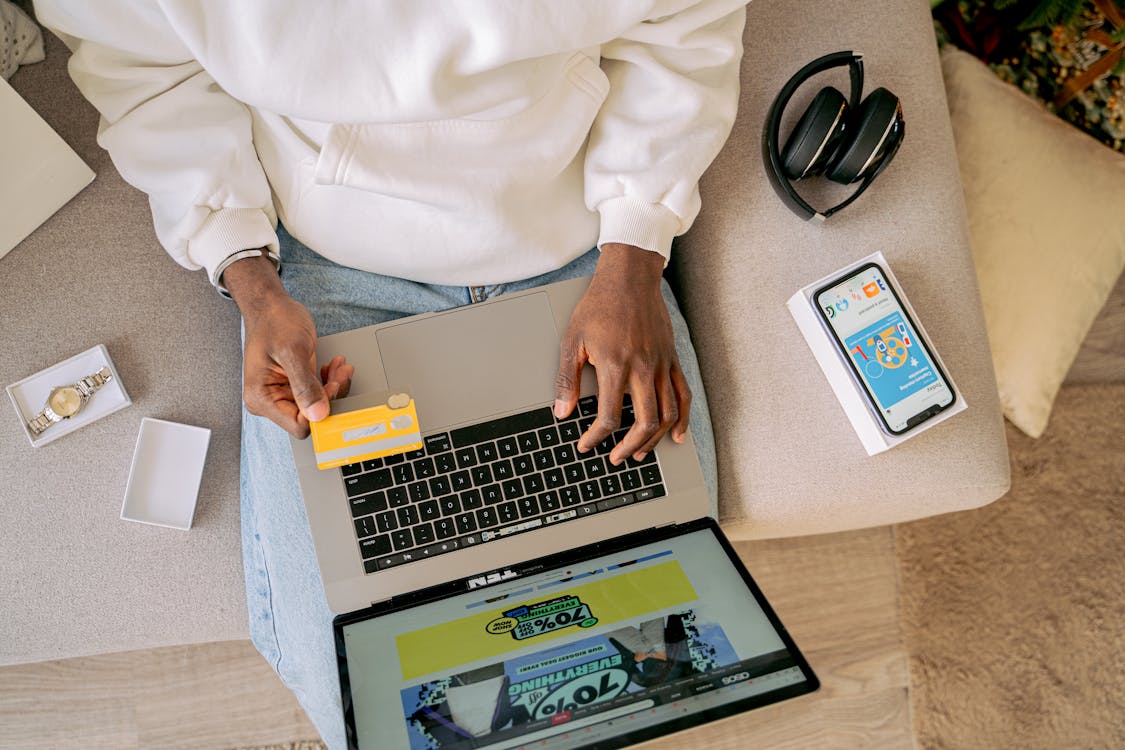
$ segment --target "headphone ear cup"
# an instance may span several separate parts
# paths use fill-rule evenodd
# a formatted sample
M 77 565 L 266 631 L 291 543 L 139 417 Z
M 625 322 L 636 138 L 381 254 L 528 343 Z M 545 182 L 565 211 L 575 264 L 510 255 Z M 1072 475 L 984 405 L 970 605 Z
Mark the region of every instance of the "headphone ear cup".
M 794 180 L 823 173 L 845 133 L 848 109 L 846 97 L 835 88 L 825 87 L 820 90 L 803 113 L 785 143 L 781 153 L 783 170 L 788 178 Z
M 827 179 L 840 184 L 851 184 L 868 175 L 875 163 L 885 161 L 874 158 L 883 150 L 885 140 L 891 132 L 894 124 L 900 117 L 900 105 L 898 97 L 881 86 L 866 97 L 851 115 L 847 128 L 847 135 L 826 167 L 824 174 Z

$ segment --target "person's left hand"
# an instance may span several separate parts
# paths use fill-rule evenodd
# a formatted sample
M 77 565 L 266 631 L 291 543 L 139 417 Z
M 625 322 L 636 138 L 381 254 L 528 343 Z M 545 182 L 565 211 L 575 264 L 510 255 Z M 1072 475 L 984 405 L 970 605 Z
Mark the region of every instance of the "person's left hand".
M 595 421 L 578 442 L 578 451 L 587 452 L 620 427 L 623 393 L 630 391 L 636 421 L 608 456 L 615 466 L 630 456 L 640 461 L 670 429 L 673 440 L 683 443 L 688 425 L 691 394 L 676 354 L 670 317 L 661 294 L 660 283 L 664 260 L 661 255 L 631 245 L 604 244 L 593 280 L 573 314 L 560 346 L 560 365 L 556 381 L 555 416 L 562 418 L 570 414 L 578 402 L 582 368 L 587 361 L 595 367 L 598 383 L 598 412 Z

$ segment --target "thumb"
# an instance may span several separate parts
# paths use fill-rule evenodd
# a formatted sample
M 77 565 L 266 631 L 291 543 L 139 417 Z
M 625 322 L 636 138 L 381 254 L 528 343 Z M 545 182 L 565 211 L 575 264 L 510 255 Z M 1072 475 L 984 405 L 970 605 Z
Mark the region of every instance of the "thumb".
M 555 382 L 555 403 L 554 410 L 556 418 L 565 418 L 573 411 L 577 403 L 580 393 L 582 368 L 587 360 L 583 349 L 581 352 L 575 341 L 567 337 L 563 340 L 560 350 L 560 363 Z
M 294 400 L 303 416 L 311 422 L 317 422 L 328 416 L 330 409 L 328 397 L 320 380 L 316 373 L 314 354 L 310 353 L 307 358 L 298 355 L 279 358 L 279 363 L 284 369 L 288 378 Z

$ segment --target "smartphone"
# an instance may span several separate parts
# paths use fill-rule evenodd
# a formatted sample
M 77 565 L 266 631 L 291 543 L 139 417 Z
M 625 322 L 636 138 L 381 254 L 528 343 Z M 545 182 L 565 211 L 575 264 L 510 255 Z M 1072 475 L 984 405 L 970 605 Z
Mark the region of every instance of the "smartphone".
M 899 436 L 950 408 L 956 400 L 955 392 L 916 327 L 883 269 L 876 263 L 869 263 L 818 289 L 812 297 L 821 318 L 831 336 L 849 363 L 884 431 L 894 436 Z

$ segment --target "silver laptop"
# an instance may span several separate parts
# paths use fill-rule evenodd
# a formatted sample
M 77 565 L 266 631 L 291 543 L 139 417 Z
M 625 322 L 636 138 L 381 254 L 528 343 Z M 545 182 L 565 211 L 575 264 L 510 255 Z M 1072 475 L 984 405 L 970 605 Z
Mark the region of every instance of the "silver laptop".
M 631 424 L 631 405 L 626 402 L 621 430 L 586 455 L 574 447 L 596 415 L 595 379 L 586 371 L 576 414 L 558 421 L 552 413 L 560 337 L 589 282 L 587 277 L 501 297 L 483 303 L 323 337 L 317 348 L 321 362 L 343 354 L 356 368 L 351 397 L 334 403 L 335 413 L 377 405 L 391 390 L 408 390 L 414 398 L 423 439 L 422 450 L 319 471 L 310 439 L 292 443 L 321 573 L 331 608 L 348 747 L 354 750 L 600 750 L 621 747 L 816 690 L 819 682 L 713 519 L 694 443 L 663 441 L 643 460 L 610 466 L 607 454 Z
M 594 417 L 596 382 L 589 367 L 583 376 L 581 405 L 568 420 L 554 420 L 552 409 L 561 335 L 590 281 L 587 277 L 516 293 L 449 311 L 416 316 L 320 338 L 317 359 L 323 362 L 342 354 L 356 367 L 350 397 L 333 402 L 333 413 L 367 406 L 364 395 L 405 388 L 414 398 L 426 448 L 422 451 L 337 469 L 318 470 L 311 440 L 291 442 L 328 603 L 337 615 L 472 573 L 486 573 L 532 559 L 636 531 L 702 518 L 711 507 L 693 442 L 662 441 L 642 465 L 630 459 L 616 468 L 607 461 L 611 443 L 579 455 L 573 445 Z M 631 414 L 627 406 L 623 431 Z

